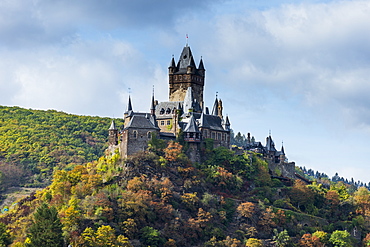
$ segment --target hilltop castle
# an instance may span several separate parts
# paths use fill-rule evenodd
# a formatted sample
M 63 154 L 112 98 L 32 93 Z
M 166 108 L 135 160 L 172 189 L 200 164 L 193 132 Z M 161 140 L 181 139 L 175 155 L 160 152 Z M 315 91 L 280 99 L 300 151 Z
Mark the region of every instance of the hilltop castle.
M 211 113 L 204 105 L 203 95 L 205 82 L 205 70 L 202 58 L 197 67 L 190 48 L 187 44 L 183 49 L 177 64 L 173 57 L 168 68 L 169 82 L 169 101 L 159 102 L 154 99 L 154 91 L 152 97 L 149 112 L 144 113 L 134 111 L 130 97 L 129 95 L 127 109 L 124 114 L 124 125 L 122 129 L 118 131 L 113 120 L 109 129 L 109 149 L 114 149 L 119 148 L 121 155 L 126 157 L 142 150 L 146 150 L 148 146 L 148 142 L 154 134 L 161 139 L 174 140 L 182 135 L 185 142 L 189 143 L 189 149 L 194 151 L 189 153 L 192 160 L 199 161 L 199 146 L 208 138 L 212 139 L 215 147 L 222 146 L 230 148 L 230 122 L 228 116 L 224 117 L 223 112 L 222 100 L 216 97 Z
M 135 112 L 129 95 L 127 109 L 124 114 L 124 127 L 118 130 L 113 120 L 109 129 L 109 151 L 117 150 L 118 148 L 122 157 L 127 157 L 148 148 L 148 142 L 154 135 L 160 139 L 169 140 L 175 140 L 181 135 L 183 139 L 188 145 L 188 156 L 193 161 L 200 161 L 200 146 L 208 139 L 212 139 L 214 147 L 222 146 L 227 148 L 231 148 L 230 141 L 231 134 L 230 123 L 228 116 L 223 117 L 223 105 L 222 100 L 216 97 L 211 112 L 204 104 L 203 94 L 205 83 L 205 69 L 202 58 L 197 66 L 196 66 L 190 47 L 187 44 L 183 49 L 176 65 L 173 57 L 168 68 L 169 84 L 169 94 L 168 101 L 158 102 L 154 97 L 154 91 L 151 99 L 149 112 Z M 245 144 L 242 148 L 234 148 L 236 153 L 250 151 L 261 153 L 268 160 L 270 172 L 273 175 L 278 167 L 280 175 L 287 177 L 294 177 L 294 162 L 288 163 L 283 146 L 280 151 L 275 148 L 275 145 L 270 134 L 266 139 L 266 144 L 264 147 L 261 142 L 256 142 L 252 136 L 252 139 L 249 133 Z

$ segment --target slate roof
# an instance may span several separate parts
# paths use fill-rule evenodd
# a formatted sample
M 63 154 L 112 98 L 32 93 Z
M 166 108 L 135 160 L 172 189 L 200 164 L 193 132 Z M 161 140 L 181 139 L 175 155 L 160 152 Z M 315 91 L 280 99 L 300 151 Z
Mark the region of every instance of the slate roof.
M 191 115 L 189 121 L 186 125 L 185 130 L 184 128 L 184 132 L 195 133 L 199 132 L 199 130 L 197 124 L 193 115 Z
M 202 114 L 203 114 L 203 125 L 199 127 L 210 129 L 213 130 L 222 131 L 226 131 L 223 127 L 221 121 L 222 121 L 218 116 L 205 114 L 204 113 L 192 113 L 194 114 L 192 114 L 197 122 L 198 123 L 200 124 L 201 122 L 201 118 Z M 183 120 L 184 122 L 188 122 L 190 120 L 184 119 Z
M 146 115 L 140 114 L 141 115 L 135 113 L 132 117 L 130 121 L 125 128 L 126 129 L 130 128 L 143 129 L 150 129 L 159 130 L 159 128 L 153 125 L 153 124 L 150 120 L 149 114 L 144 114 Z
M 183 107 L 183 102 L 179 102 L 177 101 L 175 102 L 161 102 L 156 106 L 155 113 L 157 119 L 159 119 L 172 118 L 173 114 L 173 109 L 178 109 L 179 105 L 182 107 Z M 161 113 L 162 109 L 164 110 L 162 114 Z M 170 109 L 170 111 L 168 114 L 168 109 Z

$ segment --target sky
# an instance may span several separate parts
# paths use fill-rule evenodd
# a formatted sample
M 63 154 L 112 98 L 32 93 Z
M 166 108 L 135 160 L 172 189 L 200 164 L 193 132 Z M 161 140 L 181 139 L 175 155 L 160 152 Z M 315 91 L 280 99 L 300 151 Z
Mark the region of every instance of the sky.
M 168 68 L 172 55 L 177 60 L 187 41 L 192 50 L 196 63 L 202 58 L 206 69 L 205 104 L 211 107 L 217 93 L 223 102 L 224 115 L 228 115 L 234 132 L 248 133 L 264 143 L 270 131 L 278 149 L 283 142 L 288 159 L 300 166 L 326 173 L 331 177 L 337 172 L 345 178 L 370 182 L 369 170 L 370 164 L 370 2 L 358 0 L 329 1 L 319 0 L 202 0 L 134 0 L 82 0 L 78 1 L 64 0 L 1 0 L 0 5 L 0 105 L 40 109 L 50 109 L 82 115 L 122 117 L 127 105 L 128 94 L 131 95 L 134 111 L 148 111 L 154 84 L 156 100 L 168 101 Z

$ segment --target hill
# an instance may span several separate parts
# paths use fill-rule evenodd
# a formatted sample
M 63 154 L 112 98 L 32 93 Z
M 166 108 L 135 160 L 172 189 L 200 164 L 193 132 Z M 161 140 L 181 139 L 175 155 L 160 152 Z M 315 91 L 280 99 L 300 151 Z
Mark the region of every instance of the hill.
M 10 186 L 16 186 L 23 185 L 35 187 L 43 187 L 50 183 L 50 179 L 54 170 L 67 168 L 72 169 L 75 164 L 82 164 L 97 159 L 103 155 L 106 147 L 107 139 L 107 129 L 110 125 L 111 119 L 98 117 L 84 116 L 79 116 L 51 110 L 46 111 L 25 109 L 17 107 L 10 107 L 0 106 L 0 155 L 1 189 L 5 189 Z M 122 121 L 116 120 L 117 122 L 122 124 Z
M 206 148 L 201 151 L 205 161 L 199 164 L 192 164 L 184 153 L 185 147 L 176 142 L 165 143 L 155 138 L 151 141 L 149 152 L 141 152 L 127 159 L 122 159 L 116 154 L 82 165 L 77 165 L 71 170 L 59 170 L 54 173 L 52 184 L 47 188 L 19 201 L 0 217 L 0 221 L 6 224 L 11 233 L 13 246 L 21 246 L 44 236 L 30 231 L 43 222 L 33 214 L 43 210 L 56 210 L 62 224 L 60 228 L 66 245 L 77 246 L 360 246 L 369 231 L 370 193 L 365 187 L 353 192 L 342 183 L 333 183 L 327 188 L 317 183 L 307 185 L 298 180 L 284 183 L 270 177 L 266 162 L 257 153 L 246 153 L 237 155 L 225 148 Z M 54 230 L 55 237 L 58 231 Z

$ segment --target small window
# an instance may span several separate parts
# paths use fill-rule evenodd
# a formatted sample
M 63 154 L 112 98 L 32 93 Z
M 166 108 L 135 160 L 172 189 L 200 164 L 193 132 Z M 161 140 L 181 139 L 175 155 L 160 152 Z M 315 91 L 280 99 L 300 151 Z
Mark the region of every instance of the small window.
M 167 108 L 166 113 L 166 114 L 170 114 L 171 113 L 171 109 L 169 108 Z
M 176 107 L 174 107 L 172 111 L 172 114 L 175 114 L 176 111 Z
M 211 135 L 212 135 L 212 139 L 216 139 L 216 135 L 215 132 L 212 132 Z
M 135 138 L 136 140 L 137 136 L 137 131 L 135 129 L 133 132 L 133 138 Z
M 221 140 L 221 133 L 218 133 L 217 139 L 220 140 Z
M 171 125 L 171 121 L 169 120 L 167 120 L 167 125 Z
M 160 111 L 160 115 L 163 115 L 165 111 L 163 107 Z
M 149 131 L 147 134 L 147 138 L 150 139 L 151 139 L 152 135 L 153 134 Z
M 160 122 L 162 126 L 163 125 L 164 125 L 165 122 L 163 120 Z

